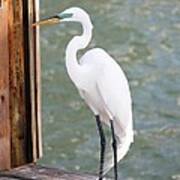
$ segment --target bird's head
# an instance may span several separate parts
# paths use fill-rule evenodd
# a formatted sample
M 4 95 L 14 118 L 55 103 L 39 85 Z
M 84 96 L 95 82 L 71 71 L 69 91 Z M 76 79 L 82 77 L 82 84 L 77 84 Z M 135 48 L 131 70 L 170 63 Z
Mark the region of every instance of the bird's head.
M 81 22 L 85 21 L 90 20 L 90 18 L 87 12 L 84 10 L 80 8 L 76 7 L 72 7 L 67 9 L 62 12 L 48 18 L 40 20 L 40 21 L 33 24 L 33 26 L 42 25 L 51 24 L 55 24 L 63 22 Z

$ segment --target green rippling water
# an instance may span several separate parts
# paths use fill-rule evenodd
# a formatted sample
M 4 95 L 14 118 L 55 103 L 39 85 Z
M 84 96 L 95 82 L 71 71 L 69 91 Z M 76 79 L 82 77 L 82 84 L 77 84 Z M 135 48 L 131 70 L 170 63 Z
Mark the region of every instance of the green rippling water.
M 41 17 L 46 17 L 61 11 L 67 7 L 78 6 L 85 8 L 91 15 L 94 26 L 94 36 L 90 47 L 100 46 L 106 49 L 121 65 L 128 77 L 132 93 L 135 131 L 135 142 L 124 160 L 119 163 L 119 175 L 122 180 L 159 180 L 180 179 L 180 0 L 111 0 L 107 1 L 101 0 L 95 1 L 75 0 L 55 0 L 51 1 L 47 0 L 40 0 L 41 4 Z M 39 162 L 41 164 L 46 164 L 68 170 L 87 172 L 97 172 L 98 159 L 99 155 L 99 142 L 94 118 L 92 113 L 88 109 L 80 98 L 77 91 L 69 79 L 66 73 L 64 60 L 65 48 L 68 42 L 75 34 L 79 34 L 81 30 L 80 26 L 73 23 L 41 28 L 42 80 L 43 124 L 44 156 Z

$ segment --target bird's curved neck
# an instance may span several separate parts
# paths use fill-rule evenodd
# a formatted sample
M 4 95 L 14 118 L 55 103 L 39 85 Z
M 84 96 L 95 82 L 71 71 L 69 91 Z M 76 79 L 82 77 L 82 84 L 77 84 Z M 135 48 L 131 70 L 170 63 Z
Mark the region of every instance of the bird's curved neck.
M 83 49 L 88 46 L 89 42 L 91 41 L 92 35 L 92 25 L 90 19 L 89 19 L 85 21 L 81 21 L 80 23 L 82 24 L 83 32 L 81 36 L 75 36 L 69 43 L 66 50 L 66 67 L 69 75 L 71 79 L 75 84 L 77 86 L 79 86 L 80 80 L 82 77 L 80 76 L 83 76 L 83 71 L 81 66 L 78 62 L 77 57 L 77 52 L 81 49 Z

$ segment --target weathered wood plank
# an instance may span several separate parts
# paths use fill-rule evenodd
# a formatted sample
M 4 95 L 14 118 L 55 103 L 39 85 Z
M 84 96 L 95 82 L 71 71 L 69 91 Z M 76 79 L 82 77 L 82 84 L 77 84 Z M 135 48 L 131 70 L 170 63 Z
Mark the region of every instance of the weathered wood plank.
M 13 167 L 23 164 L 27 162 L 27 152 L 26 154 L 27 148 L 27 135 L 26 113 L 26 105 L 25 107 L 26 102 L 25 85 L 25 60 L 24 43 L 23 12 L 23 0 L 8 0 L 9 27 L 9 47 L 10 81 L 10 108 L 11 130 L 11 152 L 12 156 L 11 161 Z
M 10 168 L 10 129 L 9 110 L 9 66 L 8 47 L 8 35 L 7 12 L 7 4 L 6 0 L 3 4 L 3 8 L 0 9 L 0 58 L 0 168 Z M 2 1 L 1 4 L 2 6 Z
M 39 41 L 40 37 L 39 31 L 39 27 L 35 28 L 33 28 L 34 41 L 34 45 L 35 63 L 35 89 L 36 109 L 36 115 L 37 129 L 37 133 L 36 133 L 38 137 L 37 136 L 38 143 L 37 141 L 38 153 L 38 158 L 42 157 L 43 153 L 42 148 L 42 127 L 41 110 L 41 69 L 40 52 L 40 45 Z M 34 17 L 33 18 L 33 22 L 35 22 L 39 21 L 39 1 L 35 0 L 33 0 L 33 9 L 34 9 L 33 13 Z M 32 23 L 31 26 L 32 28 Z
M 33 20 L 33 7 L 32 5 L 33 1 L 31 0 L 29 0 L 25 2 L 27 8 L 26 12 L 27 11 L 28 29 L 28 49 L 25 51 L 29 51 L 29 62 L 30 80 L 30 86 L 31 92 L 30 90 L 31 98 L 31 123 L 32 129 L 31 127 L 32 141 L 32 153 L 34 161 L 36 158 L 37 160 L 37 136 L 36 131 L 37 133 L 36 113 L 35 95 L 35 71 L 34 46 L 34 38 L 32 29 L 31 25 Z
M 11 167 L 15 167 L 21 165 L 31 162 L 35 162 L 40 156 L 42 151 L 41 144 L 41 140 L 39 140 L 41 132 L 40 126 L 38 122 L 40 117 L 40 97 L 40 84 L 39 86 L 40 81 L 37 76 L 37 70 L 39 74 L 40 66 L 36 62 L 40 63 L 37 55 L 36 54 L 38 51 L 38 41 L 35 32 L 31 26 L 32 22 L 35 21 L 35 8 L 34 4 L 35 0 L 7 0 L 8 4 L 8 11 L 9 19 L 8 17 L 9 29 L 9 47 L 10 81 L 10 108 L 11 130 Z
M 37 29 L 32 28 L 32 23 L 37 21 L 37 19 L 39 15 L 39 10 L 38 12 L 39 7 L 38 5 L 39 1 L 31 0 L 27 0 L 29 1 L 24 1 L 24 7 L 25 11 L 24 16 L 27 20 L 25 25 L 26 31 L 28 34 L 25 38 L 27 43 L 26 44 L 26 52 L 29 52 L 27 57 L 28 61 L 28 69 L 30 76 L 29 75 L 30 91 L 31 112 L 31 123 L 32 149 L 32 157 L 33 161 L 35 161 L 40 157 L 42 156 L 41 125 L 41 97 L 40 90 L 41 92 L 40 83 L 40 77 L 41 79 L 40 72 L 40 65 L 39 44 L 39 30 Z
M 35 20 L 34 5 L 34 0 L 30 0 L 26 3 L 28 15 L 27 13 L 28 21 L 28 27 L 29 34 L 28 38 L 29 45 L 28 43 L 29 59 L 29 68 L 31 76 L 30 75 L 31 99 L 31 116 L 32 134 L 32 140 L 33 138 L 32 145 L 32 150 L 33 158 L 35 161 L 38 157 L 38 133 L 37 114 L 37 92 L 36 85 L 37 87 L 36 80 L 36 57 L 35 52 L 36 52 L 35 48 L 36 48 L 35 36 L 35 32 L 31 25 Z
M 36 161 L 42 154 L 41 130 L 40 95 L 40 70 L 39 49 L 38 30 L 33 29 L 31 25 L 36 19 L 38 16 L 38 12 L 36 13 L 39 1 L 35 0 L 0 0 L 2 6 L 0 9 L 0 169 L 7 169 Z
M 0 174 L 0 179 L 7 180 L 21 179 L 22 180 L 97 180 L 97 176 L 93 175 L 76 173 L 72 173 L 60 170 L 56 168 L 50 168 L 39 166 L 34 165 L 30 165 L 28 166 L 24 166 L 13 170 L 9 172 L 1 173 Z M 108 180 L 107 178 L 106 180 Z

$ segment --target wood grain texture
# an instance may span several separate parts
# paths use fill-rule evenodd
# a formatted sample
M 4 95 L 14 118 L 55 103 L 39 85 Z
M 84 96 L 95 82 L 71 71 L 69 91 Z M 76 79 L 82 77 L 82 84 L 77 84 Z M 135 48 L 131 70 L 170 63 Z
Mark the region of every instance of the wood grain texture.
M 30 166 L 25 166 L 18 168 L 6 173 L 0 173 L 0 180 L 1 178 L 4 180 L 12 180 L 16 179 L 27 180 L 37 179 L 38 180 L 94 180 L 98 179 L 97 176 L 88 174 L 84 174 L 68 172 L 55 168 L 51 168 L 34 165 L 28 165 Z M 110 178 L 106 178 L 106 180 L 110 180 Z
M 0 58 L 0 169 L 4 168 L 6 169 L 10 168 L 10 129 L 9 110 L 9 66 L 8 47 L 8 36 L 7 11 L 7 2 L 4 2 L 4 5 L 2 9 L 0 9 Z
M 32 133 L 31 131 L 32 137 L 32 156 L 34 160 L 37 159 L 37 131 L 36 114 L 36 94 L 35 90 L 36 86 L 35 81 L 36 77 L 35 70 L 35 57 L 34 52 L 35 52 L 34 48 L 35 48 L 34 40 L 34 36 L 33 29 L 31 24 L 33 23 L 34 19 L 34 15 L 33 11 L 34 11 L 33 5 L 33 1 L 32 0 L 28 0 L 26 5 L 27 7 L 27 12 L 28 26 L 27 24 L 28 30 L 28 48 L 27 46 L 29 53 L 29 62 L 30 80 L 30 86 L 31 104 L 31 123 L 32 129 L 31 127 Z
M 42 154 L 41 130 L 40 93 L 40 69 L 39 48 L 38 29 L 34 30 L 31 25 L 35 20 L 39 16 L 35 13 L 38 8 L 38 4 L 36 0 L 3 0 L 3 8 L 0 9 L 0 170 L 4 169 L 8 169 L 11 167 L 15 167 L 36 161 Z
M 27 26 L 28 36 L 24 37 L 28 39 L 25 41 L 29 43 L 25 46 L 26 48 L 25 52 L 29 52 L 29 53 L 27 58 L 29 63 L 29 69 L 28 69 L 30 76 L 29 75 L 30 88 L 30 92 L 31 112 L 31 120 L 32 148 L 32 157 L 33 161 L 35 161 L 42 156 L 42 152 L 41 127 L 41 95 L 40 90 L 41 92 L 40 81 L 40 77 L 41 79 L 40 72 L 40 65 L 39 44 L 39 30 L 32 27 L 32 23 L 36 21 L 37 21 L 39 14 L 38 15 L 39 11 L 38 12 L 39 7 L 38 5 L 39 1 L 34 0 L 30 0 L 25 2 L 24 3 L 24 4 L 27 8 L 26 12 L 24 13 L 24 17 L 27 17 L 28 20 L 24 23 L 27 23 L 26 28 Z
M 36 34 L 31 25 L 33 21 L 35 21 L 35 14 L 34 0 L 8 0 L 9 20 L 9 39 L 10 61 L 10 108 L 11 130 L 11 142 L 12 146 L 11 151 L 11 166 L 14 167 L 28 163 L 35 162 L 39 158 L 40 140 L 39 132 L 40 132 L 37 120 L 37 116 L 40 112 L 37 104 L 39 96 L 38 93 L 40 91 L 38 83 L 36 72 L 40 68 L 36 67 L 36 54 L 38 50 L 38 45 L 36 48 L 37 41 L 35 38 Z
M 10 82 L 10 108 L 11 130 L 11 166 L 13 167 L 24 164 L 27 160 L 26 154 L 27 148 L 27 132 L 26 134 L 27 128 L 26 120 L 25 91 L 25 73 L 24 60 L 25 62 L 24 55 L 24 41 L 23 36 L 24 38 L 23 25 L 23 7 L 22 0 L 8 0 L 9 27 L 9 48 Z
M 35 66 L 35 90 L 36 110 L 36 114 L 37 132 L 37 144 L 38 150 L 37 158 L 41 158 L 43 154 L 42 145 L 42 125 L 41 108 L 41 68 L 40 51 L 40 36 L 39 27 L 35 27 L 37 28 L 33 28 L 34 42 Z M 39 1 L 35 0 L 33 0 L 33 7 L 34 11 L 33 15 L 33 22 L 35 22 L 39 21 Z M 32 21 L 31 22 L 32 24 Z

